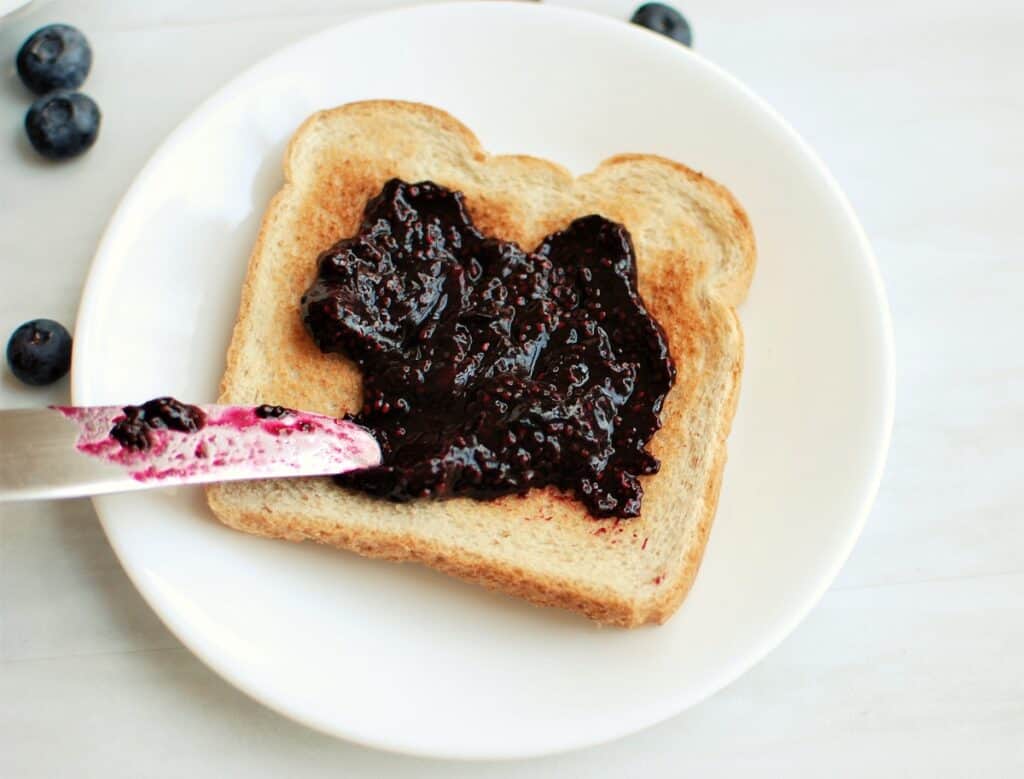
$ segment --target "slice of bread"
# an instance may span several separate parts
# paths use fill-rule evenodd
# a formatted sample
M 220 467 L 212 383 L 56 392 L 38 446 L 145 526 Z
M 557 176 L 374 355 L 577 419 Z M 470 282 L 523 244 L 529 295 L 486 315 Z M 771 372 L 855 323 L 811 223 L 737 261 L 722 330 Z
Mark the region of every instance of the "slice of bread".
M 361 374 L 349 360 L 320 353 L 301 322 L 300 299 L 315 274 L 318 254 L 357 231 L 366 202 L 393 176 L 411 182 L 430 180 L 462 193 L 479 230 L 533 249 L 543 237 L 580 216 L 597 213 L 627 226 L 636 248 L 640 296 L 665 331 L 679 375 L 663 406 L 662 427 L 647 447 L 662 462 L 659 474 L 642 478 L 645 494 L 640 518 L 618 521 L 592 519 L 577 500 L 550 488 L 487 502 L 463 498 L 397 504 L 340 488 L 327 478 L 221 483 L 208 489 L 209 504 L 219 519 L 238 530 L 292 540 L 311 540 L 394 561 L 415 561 L 539 604 L 574 609 L 599 622 L 625 626 L 665 621 L 676 611 L 696 576 L 715 511 L 726 457 L 726 441 L 736 405 L 743 358 L 742 332 L 734 309 L 745 296 L 755 267 L 754 239 L 745 211 L 725 188 L 681 164 L 656 156 L 629 154 L 612 157 L 578 179 L 556 164 L 528 156 L 488 156 L 473 133 L 447 113 L 427 105 L 369 100 L 314 114 L 298 129 L 286 153 L 284 186 L 269 205 L 250 261 L 221 390 L 220 403 L 274 403 L 337 416 L 361 407 Z

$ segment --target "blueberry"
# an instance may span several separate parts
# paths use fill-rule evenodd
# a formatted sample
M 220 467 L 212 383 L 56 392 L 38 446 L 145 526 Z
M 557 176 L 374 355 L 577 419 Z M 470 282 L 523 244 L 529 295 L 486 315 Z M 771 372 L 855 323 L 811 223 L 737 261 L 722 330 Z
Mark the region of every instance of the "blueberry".
M 75 89 L 85 81 L 92 65 L 92 51 L 84 35 L 76 28 L 63 24 L 54 24 L 39 29 L 23 44 L 16 57 L 17 70 L 24 84 L 34 93 L 43 94 L 54 89 Z
M 19 379 L 27 384 L 39 386 L 51 383 L 61 378 L 68 372 L 71 363 L 72 343 L 71 334 L 60 324 L 50 319 L 37 319 L 25 323 L 16 329 L 7 344 L 6 356 L 11 371 Z
M 31 144 L 43 156 L 53 159 L 65 159 L 79 155 L 91 147 L 97 138 L 101 117 L 98 107 L 91 98 L 81 93 L 57 90 L 36 100 L 26 114 L 25 127 Z
M 688 46 L 692 46 L 692 32 L 689 24 L 683 15 L 672 7 L 659 3 L 648 3 L 639 7 L 631 18 L 631 22 L 650 29 Z

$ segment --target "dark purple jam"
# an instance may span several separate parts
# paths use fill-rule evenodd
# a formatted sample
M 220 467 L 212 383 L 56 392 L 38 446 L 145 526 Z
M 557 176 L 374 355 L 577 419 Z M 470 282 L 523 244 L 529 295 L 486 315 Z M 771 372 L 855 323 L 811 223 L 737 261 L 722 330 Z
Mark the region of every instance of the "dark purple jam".
M 550 485 L 574 492 L 594 517 L 634 517 L 640 512 L 643 491 L 638 477 L 658 471 L 659 463 L 644 447 L 660 426 L 659 412 L 676 375 L 663 332 L 638 296 L 633 245 L 625 228 L 600 216 L 586 216 L 544 239 L 533 253 L 478 232 L 468 214 L 461 194 L 429 182 L 410 184 L 392 179 L 367 206 L 359 233 L 336 244 L 319 257 L 318 276 L 301 301 L 304 323 L 321 350 L 348 355 L 363 371 L 364 407 L 350 419 L 373 430 L 383 452 L 383 465 L 335 477 L 339 484 L 398 501 L 424 497 L 468 496 L 485 499 Z
M 281 418 L 292 413 L 292 410 L 278 405 L 268 405 L 264 404 L 256 407 L 254 411 L 255 415 L 261 419 L 276 418 Z
M 142 450 L 149 449 L 151 442 L 149 432 L 158 429 L 166 429 L 184 432 L 196 432 L 204 427 L 206 420 L 204 412 L 198 407 L 182 403 L 172 397 L 162 397 L 147 402 L 139 406 L 127 406 L 123 408 L 125 416 L 116 422 L 110 433 L 111 437 L 118 441 L 123 447 Z

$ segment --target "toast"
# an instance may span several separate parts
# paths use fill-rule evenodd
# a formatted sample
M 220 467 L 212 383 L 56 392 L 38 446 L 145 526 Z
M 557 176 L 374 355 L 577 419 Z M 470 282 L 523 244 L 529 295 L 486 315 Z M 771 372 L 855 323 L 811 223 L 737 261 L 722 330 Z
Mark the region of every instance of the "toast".
M 220 394 L 222 404 L 278 404 L 337 416 L 361 408 L 361 373 L 347 358 L 321 353 L 302 324 L 299 301 L 316 273 L 318 255 L 342 238 L 356 234 L 366 205 L 388 179 L 429 180 L 463 193 L 470 215 L 480 231 L 533 249 L 543 237 L 583 215 L 596 213 L 623 224 L 631 234 L 637 259 L 639 293 L 663 329 L 678 373 L 662 409 L 662 426 L 647 447 L 662 463 L 658 474 L 641 477 L 644 493 L 641 516 L 626 520 L 595 520 L 568 494 L 549 487 L 487 501 L 461 498 L 393 503 L 339 487 L 328 478 L 221 483 L 208 488 L 208 503 L 219 520 L 238 530 L 295 541 L 310 540 L 393 561 L 414 561 L 542 605 L 573 609 L 598 622 L 628 627 L 667 620 L 678 608 L 696 576 L 714 516 L 726 458 L 726 441 L 736 406 L 743 360 L 743 336 L 735 310 L 747 293 L 755 265 L 755 240 L 746 214 L 726 188 L 677 162 L 649 155 L 625 154 L 612 157 L 578 179 L 557 164 L 528 156 L 489 156 L 469 129 L 443 111 L 423 104 L 368 100 L 313 114 L 295 133 L 285 155 L 285 184 L 268 206 L 248 268 Z

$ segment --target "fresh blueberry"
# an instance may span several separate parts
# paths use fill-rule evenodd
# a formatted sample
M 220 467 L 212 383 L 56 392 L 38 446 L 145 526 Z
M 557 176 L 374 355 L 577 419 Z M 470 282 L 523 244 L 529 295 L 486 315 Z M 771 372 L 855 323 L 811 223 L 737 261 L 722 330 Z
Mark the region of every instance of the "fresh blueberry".
M 43 156 L 53 159 L 65 159 L 79 155 L 91 147 L 96 140 L 99 130 L 101 115 L 97 105 L 91 98 L 81 93 L 57 90 L 36 100 L 30 108 L 25 119 L 26 132 L 33 147 Z
M 687 46 L 692 46 L 692 32 L 689 24 L 683 15 L 675 9 L 661 3 L 648 3 L 639 7 L 631 18 L 631 22 L 642 26 L 673 39 Z
M 86 38 L 77 28 L 63 24 L 53 24 L 37 30 L 22 46 L 17 55 L 16 62 L 18 72 L 25 85 L 34 93 L 43 94 L 54 89 L 75 89 L 84 83 L 92 65 L 92 51 Z
M 27 384 L 39 386 L 52 383 L 65 375 L 70 368 L 72 349 L 72 337 L 62 325 L 50 319 L 37 319 L 25 323 L 15 330 L 7 344 L 6 357 L 12 373 L 19 379 Z

